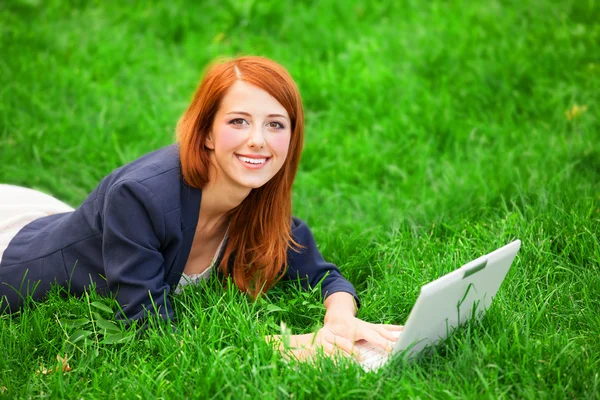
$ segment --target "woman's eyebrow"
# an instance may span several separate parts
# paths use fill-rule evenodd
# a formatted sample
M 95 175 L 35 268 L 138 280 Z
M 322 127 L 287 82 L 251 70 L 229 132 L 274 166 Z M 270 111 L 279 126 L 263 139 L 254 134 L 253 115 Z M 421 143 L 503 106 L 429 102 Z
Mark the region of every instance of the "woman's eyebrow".
M 227 113 L 224 115 L 234 114 L 238 114 L 245 115 L 249 117 L 253 117 L 249 113 L 242 111 L 232 111 Z M 267 115 L 268 118 L 277 117 L 281 117 L 287 120 L 289 119 L 285 116 L 281 114 L 271 114 Z
M 269 114 L 268 116 L 269 118 L 276 117 L 280 117 L 285 119 L 287 120 L 289 119 L 285 116 L 280 114 Z
M 240 114 L 245 115 L 250 117 L 252 116 L 248 113 L 243 111 L 232 111 L 227 113 L 224 115 L 235 114 Z

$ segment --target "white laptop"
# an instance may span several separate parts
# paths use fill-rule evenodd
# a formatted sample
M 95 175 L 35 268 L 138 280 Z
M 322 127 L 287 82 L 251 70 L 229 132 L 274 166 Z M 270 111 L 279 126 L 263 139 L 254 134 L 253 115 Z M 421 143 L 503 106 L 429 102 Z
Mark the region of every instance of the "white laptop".
M 389 353 L 365 341 L 357 341 L 354 346 L 364 357 L 361 366 L 367 371 L 374 371 L 386 363 L 390 358 L 399 353 L 407 359 L 412 358 L 419 354 L 426 348 L 430 348 L 453 332 L 458 326 L 471 318 L 481 318 L 490 305 L 509 269 L 520 247 L 521 241 L 517 240 L 495 251 L 470 262 L 458 269 L 422 287 L 418 298 L 408 317 L 403 331 L 398 333 L 399 338 L 393 345 L 393 351 Z

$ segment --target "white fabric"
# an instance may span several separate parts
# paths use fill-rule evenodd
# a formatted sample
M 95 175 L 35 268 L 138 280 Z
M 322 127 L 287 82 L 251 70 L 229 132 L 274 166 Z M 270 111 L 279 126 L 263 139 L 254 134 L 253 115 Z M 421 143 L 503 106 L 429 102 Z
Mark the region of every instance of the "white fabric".
M 59 213 L 69 212 L 75 210 L 71 206 L 47 194 L 36 190 L 18 186 L 5 184 L 0 184 L 0 259 L 11 241 L 21 229 L 31 222 L 39 218 Z
M 184 287 L 188 285 L 198 285 L 201 281 L 209 278 L 213 267 L 212 263 L 206 270 L 199 274 L 191 274 L 189 275 L 184 272 L 177 287 L 176 286 L 175 293 L 177 294 L 181 293 Z
M 228 236 L 229 225 L 225 234 L 213 258 L 209 267 L 200 274 L 189 274 L 183 273 L 178 285 L 175 290 L 175 294 L 179 294 L 185 286 L 192 284 L 196 285 L 203 280 L 209 278 L 212 271 L 221 252 L 223 246 Z

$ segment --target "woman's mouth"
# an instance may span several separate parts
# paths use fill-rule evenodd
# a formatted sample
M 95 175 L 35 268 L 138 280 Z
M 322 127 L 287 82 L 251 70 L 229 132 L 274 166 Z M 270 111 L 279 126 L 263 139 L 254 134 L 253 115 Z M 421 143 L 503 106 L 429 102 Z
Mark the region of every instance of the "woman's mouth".
M 239 155 L 236 154 L 236 158 L 245 166 L 249 168 L 253 168 L 254 169 L 262 167 L 265 164 L 270 160 L 270 157 L 252 158 Z

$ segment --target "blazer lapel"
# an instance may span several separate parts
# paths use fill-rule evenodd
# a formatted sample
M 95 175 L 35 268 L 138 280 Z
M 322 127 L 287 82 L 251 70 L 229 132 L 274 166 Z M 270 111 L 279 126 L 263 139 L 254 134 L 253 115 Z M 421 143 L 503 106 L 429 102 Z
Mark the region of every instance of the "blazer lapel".
M 188 259 L 198 222 L 199 212 L 202 194 L 201 190 L 187 185 L 182 178 L 180 194 L 181 202 L 181 221 L 182 237 L 180 249 L 173 263 L 172 268 L 168 271 L 166 280 L 170 287 L 172 292 L 178 284 L 183 272 Z

